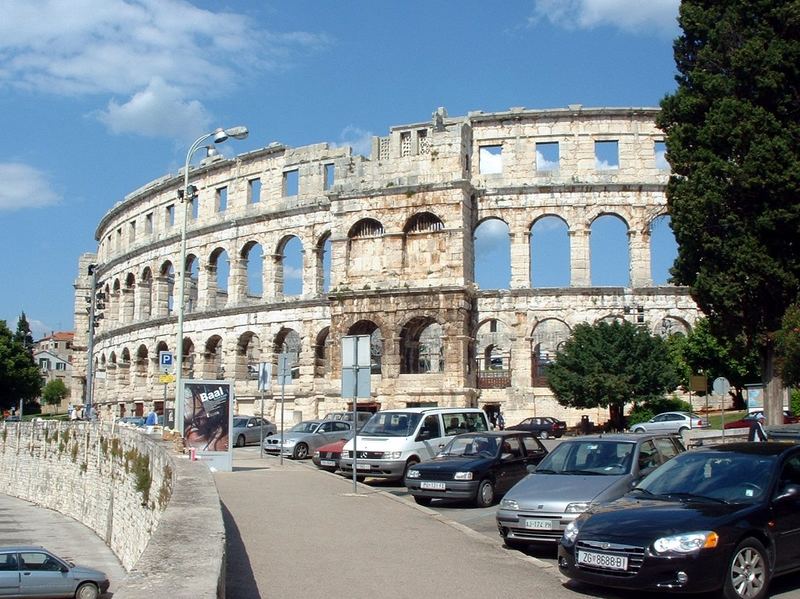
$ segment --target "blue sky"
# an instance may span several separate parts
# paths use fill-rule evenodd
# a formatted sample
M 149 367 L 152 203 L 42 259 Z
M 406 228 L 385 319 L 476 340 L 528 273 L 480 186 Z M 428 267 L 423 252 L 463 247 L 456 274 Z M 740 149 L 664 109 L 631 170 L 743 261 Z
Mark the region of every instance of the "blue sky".
M 309 0 L 242 2 L 156 0 L 3 0 L 0 24 L 0 112 L 5 144 L 0 152 L 0 217 L 6 252 L 0 264 L 0 316 L 12 329 L 24 309 L 37 338 L 53 330 L 72 330 L 73 286 L 79 254 L 96 249 L 95 227 L 105 212 L 134 188 L 181 167 L 189 144 L 198 136 L 219 126 L 247 125 L 251 133 L 247 140 L 221 146 L 228 155 L 256 149 L 275 141 L 294 146 L 323 142 L 353 145 L 357 152 L 368 153 L 370 135 L 385 135 L 391 125 L 425 121 L 438 106 L 445 106 L 451 116 L 474 110 L 497 111 L 516 106 L 554 108 L 577 102 L 586 106 L 654 106 L 675 87 L 671 42 L 677 34 L 678 0 L 511 0 L 499 3 L 476 0 L 406 0 L 402 2 Z M 659 234 L 660 254 L 670 256 L 671 235 Z M 670 258 L 657 267 L 665 273 Z

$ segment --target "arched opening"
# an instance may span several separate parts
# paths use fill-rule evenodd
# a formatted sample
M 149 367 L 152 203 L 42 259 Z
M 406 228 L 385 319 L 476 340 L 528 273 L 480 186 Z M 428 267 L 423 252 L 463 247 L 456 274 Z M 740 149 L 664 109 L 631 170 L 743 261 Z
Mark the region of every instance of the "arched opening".
M 567 287 L 570 283 L 570 244 L 567 223 L 559 216 L 547 215 L 536 220 L 531 228 L 530 235 L 530 250 L 531 262 L 530 282 L 532 288 L 559 287 Z
M 199 261 L 195 255 L 189 254 L 186 259 L 185 284 L 186 289 L 185 302 L 185 312 L 193 312 L 197 310 L 198 306 L 199 272 Z
M 370 335 L 370 370 L 371 374 L 382 374 L 382 368 L 383 342 L 383 337 L 379 327 L 374 322 L 367 320 L 362 320 L 357 322 L 349 328 L 348 335 Z
M 190 338 L 186 337 L 183 340 L 183 355 L 182 378 L 189 379 L 194 378 L 195 351 L 195 347 L 193 342 Z
M 274 372 L 279 375 L 278 366 L 278 354 L 287 354 L 289 364 L 291 368 L 291 378 L 295 379 L 299 378 L 299 359 L 301 348 L 301 337 L 296 331 L 290 328 L 283 328 L 277 335 L 273 346 L 275 357 L 275 368 Z
M 674 335 L 679 335 L 688 336 L 691 330 L 691 329 L 687 322 L 680 318 L 672 316 L 666 316 L 659 321 L 655 326 L 654 333 L 664 338 L 668 338 Z
M 139 284 L 139 298 L 138 302 L 140 318 L 144 319 L 148 319 L 152 317 L 153 293 L 153 279 L 150 267 L 145 267 L 142 272 Z
M 247 278 L 247 297 L 253 299 L 261 299 L 263 296 L 263 268 L 264 258 L 262 246 L 258 242 L 251 241 L 246 244 L 242 250 L 241 257 Z
M 651 277 L 654 285 L 668 285 L 670 280 L 670 270 L 674 263 L 677 256 L 677 243 L 670 225 L 671 220 L 669 215 L 662 215 L 654 218 L 650 225 L 650 239 Z
M 503 221 L 496 218 L 490 218 L 479 224 L 474 233 L 474 275 L 475 283 L 482 289 L 510 289 L 511 275 L 510 246 L 509 226 Z
M 324 327 L 318 334 L 315 339 L 314 354 L 315 361 L 314 370 L 314 378 L 320 378 L 325 377 L 330 371 L 330 358 L 329 335 L 329 327 Z
M 221 248 L 217 248 L 210 254 L 209 265 L 209 281 L 208 288 L 210 309 L 219 309 L 225 307 L 228 297 L 228 282 L 230 266 L 227 252 Z
M 111 312 L 113 325 L 116 325 L 123 322 L 124 312 L 122 302 L 122 297 L 121 284 L 119 279 L 115 279 L 113 283 L 111 301 L 112 310 Z
M 148 366 L 148 351 L 146 346 L 143 344 L 137 348 L 134 367 L 134 373 L 137 378 L 140 381 L 147 376 Z
M 503 321 L 493 318 L 484 322 L 479 326 L 476 334 L 477 386 L 482 389 L 505 388 L 511 386 L 511 356 L 512 338 L 509 330 Z
M 401 331 L 400 338 L 401 364 L 401 374 L 415 374 L 440 373 L 444 371 L 444 351 L 443 330 L 441 325 L 430 317 L 417 317 L 408 322 Z
M 131 364 L 131 355 L 128 348 L 123 348 L 120 357 L 120 362 L 118 363 L 117 382 L 122 386 L 127 386 L 130 384 Z
M 383 225 L 375 219 L 366 218 L 358 221 L 353 225 L 348 233 L 347 262 L 347 272 L 351 275 L 366 275 L 383 271 L 384 249 L 383 237 L 385 233 Z
M 320 239 L 317 245 L 317 270 L 318 274 L 317 287 L 317 293 L 322 294 L 326 293 L 330 290 L 331 280 L 332 243 L 330 233 L 326 232 Z
M 237 342 L 236 349 L 236 380 L 243 379 L 256 380 L 258 377 L 258 365 L 262 360 L 260 341 L 259 337 L 252 331 L 247 331 L 240 336 Z
M 440 268 L 442 257 L 447 255 L 447 237 L 442 234 L 444 230 L 444 224 L 439 217 L 430 212 L 422 212 L 414 215 L 407 221 L 403 229 L 403 266 L 421 276 L 429 276 Z
M 557 319 L 544 319 L 537 324 L 533 331 L 531 339 L 532 379 L 532 387 L 546 387 L 548 379 L 547 370 L 555 359 L 557 351 L 561 348 L 562 344 L 570 338 L 571 332 L 567 324 Z
M 630 257 L 628 238 L 628 228 L 626 222 L 617 215 L 606 214 L 600 216 L 593 221 L 591 227 L 590 247 L 591 257 L 591 285 L 596 286 L 611 286 L 630 287 Z
M 303 246 L 299 238 L 295 236 L 287 236 L 281 242 L 278 247 L 276 267 L 275 271 L 276 287 L 279 295 L 290 296 L 303 295 Z
M 212 379 L 224 379 L 226 374 L 223 362 L 222 339 L 219 335 L 214 335 L 206 341 L 203 356 L 203 378 Z
M 174 267 L 171 262 L 167 261 L 162 264 L 160 272 L 160 285 L 161 297 L 163 297 L 164 315 L 170 315 L 174 313 L 175 306 L 174 301 L 175 273 Z

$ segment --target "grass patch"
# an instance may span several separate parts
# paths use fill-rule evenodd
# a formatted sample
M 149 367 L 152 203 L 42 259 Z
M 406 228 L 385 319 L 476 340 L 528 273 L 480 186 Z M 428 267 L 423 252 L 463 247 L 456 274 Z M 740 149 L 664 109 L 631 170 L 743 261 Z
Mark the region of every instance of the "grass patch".
M 741 411 L 726 411 L 724 414 L 724 422 L 723 419 L 723 415 L 721 412 L 708 415 L 708 419 L 710 428 L 720 430 L 723 428 L 723 423 L 727 423 L 738 420 L 747 415 L 747 410 Z

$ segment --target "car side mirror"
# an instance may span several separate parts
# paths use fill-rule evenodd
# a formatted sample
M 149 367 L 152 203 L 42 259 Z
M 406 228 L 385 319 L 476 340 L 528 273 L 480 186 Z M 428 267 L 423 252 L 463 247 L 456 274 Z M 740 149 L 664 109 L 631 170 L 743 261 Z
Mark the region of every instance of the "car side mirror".
M 251 428 L 255 426 L 254 423 L 248 423 L 247 426 L 249 428 Z
M 534 473 L 537 467 L 536 465 L 532 464 L 528 464 L 526 467 L 527 472 L 530 473 Z
M 64 573 L 68 573 L 69 572 L 69 568 L 66 568 L 68 567 L 62 565 L 60 568 L 60 572 Z
M 776 501 L 783 500 L 789 498 L 795 498 L 800 497 L 800 485 L 793 483 L 786 483 L 781 489 L 779 493 L 775 498 Z
M 422 430 L 421 430 L 417 438 L 417 440 L 422 441 L 427 440 L 432 438 L 432 435 L 430 431 L 426 429 Z

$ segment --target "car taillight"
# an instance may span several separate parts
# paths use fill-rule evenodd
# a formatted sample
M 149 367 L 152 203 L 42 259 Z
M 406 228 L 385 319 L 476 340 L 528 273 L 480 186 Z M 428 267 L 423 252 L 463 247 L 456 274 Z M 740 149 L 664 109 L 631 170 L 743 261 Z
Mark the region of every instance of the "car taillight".
M 702 419 L 699 419 L 698 422 L 698 426 L 702 427 L 703 426 L 703 422 Z

